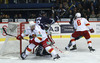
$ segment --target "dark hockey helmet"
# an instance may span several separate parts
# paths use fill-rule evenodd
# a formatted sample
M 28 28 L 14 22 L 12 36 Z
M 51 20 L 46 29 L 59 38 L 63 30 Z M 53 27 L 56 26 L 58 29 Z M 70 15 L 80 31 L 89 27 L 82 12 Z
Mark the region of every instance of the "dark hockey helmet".
M 45 30 L 48 30 L 50 28 L 50 24 L 46 24 L 45 26 Z
M 48 30 L 50 26 L 49 24 L 45 24 L 41 23 L 38 25 L 40 25 L 42 29 Z

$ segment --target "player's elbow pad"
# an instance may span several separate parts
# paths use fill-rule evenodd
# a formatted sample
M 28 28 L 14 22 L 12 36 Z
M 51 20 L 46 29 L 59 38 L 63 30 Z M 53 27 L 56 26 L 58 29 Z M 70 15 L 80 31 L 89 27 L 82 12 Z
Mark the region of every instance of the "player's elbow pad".
M 87 26 L 89 30 L 90 29 L 94 29 L 90 26 Z

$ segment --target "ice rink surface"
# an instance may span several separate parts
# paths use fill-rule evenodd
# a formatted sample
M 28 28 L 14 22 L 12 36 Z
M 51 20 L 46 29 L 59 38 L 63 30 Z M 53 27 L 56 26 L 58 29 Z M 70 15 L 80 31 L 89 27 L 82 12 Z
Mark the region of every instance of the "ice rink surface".
M 61 39 L 63 38 L 59 39 L 54 39 L 56 43 L 55 46 L 57 46 L 62 52 L 63 50 L 63 53 L 59 52 L 54 46 L 53 48 L 55 48 L 55 49 L 61 57 L 61 58 L 55 61 L 53 60 L 52 59 L 50 56 L 39 57 L 38 55 L 38 57 L 32 54 L 28 56 L 25 60 L 21 60 L 23 59 L 17 57 L 16 59 L 16 57 L 14 58 L 15 57 L 8 59 L 10 58 L 0 58 L 0 63 L 100 63 L 100 38 L 91 38 L 93 47 L 94 49 L 95 47 L 96 51 L 91 53 L 88 48 L 86 40 L 83 38 L 79 39 L 81 40 L 76 41 L 77 47 L 77 51 L 67 51 L 65 50 L 65 46 L 67 46 L 67 43 L 68 45 L 70 39 L 69 38 Z

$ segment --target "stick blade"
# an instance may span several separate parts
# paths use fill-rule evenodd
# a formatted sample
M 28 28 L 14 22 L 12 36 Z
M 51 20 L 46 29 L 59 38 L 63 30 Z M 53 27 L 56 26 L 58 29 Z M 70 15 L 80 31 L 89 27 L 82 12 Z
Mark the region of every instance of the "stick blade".
M 2 28 L 6 35 L 7 35 L 7 33 L 5 29 L 6 28 Z

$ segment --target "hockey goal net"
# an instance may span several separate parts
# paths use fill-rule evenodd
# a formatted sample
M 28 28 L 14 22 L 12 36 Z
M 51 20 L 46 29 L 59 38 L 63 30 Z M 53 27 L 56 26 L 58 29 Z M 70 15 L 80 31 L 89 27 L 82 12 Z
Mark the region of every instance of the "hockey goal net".
M 16 36 L 24 32 L 25 32 L 25 28 L 27 28 L 28 24 L 28 22 L 21 22 L 23 23 L 16 22 L 18 23 L 14 22 L 9 22 L 8 25 L 8 29 L 6 29 L 6 32 L 9 34 L 14 35 L 12 36 L 7 35 L 5 41 L 4 41 L 0 50 L 0 56 L 11 57 L 9 56 L 14 57 L 20 57 L 21 52 L 24 51 L 25 47 L 29 44 L 29 42 L 25 40 L 17 40 L 16 37 L 12 37 L 15 36 Z M 27 37 L 26 38 L 27 40 Z

